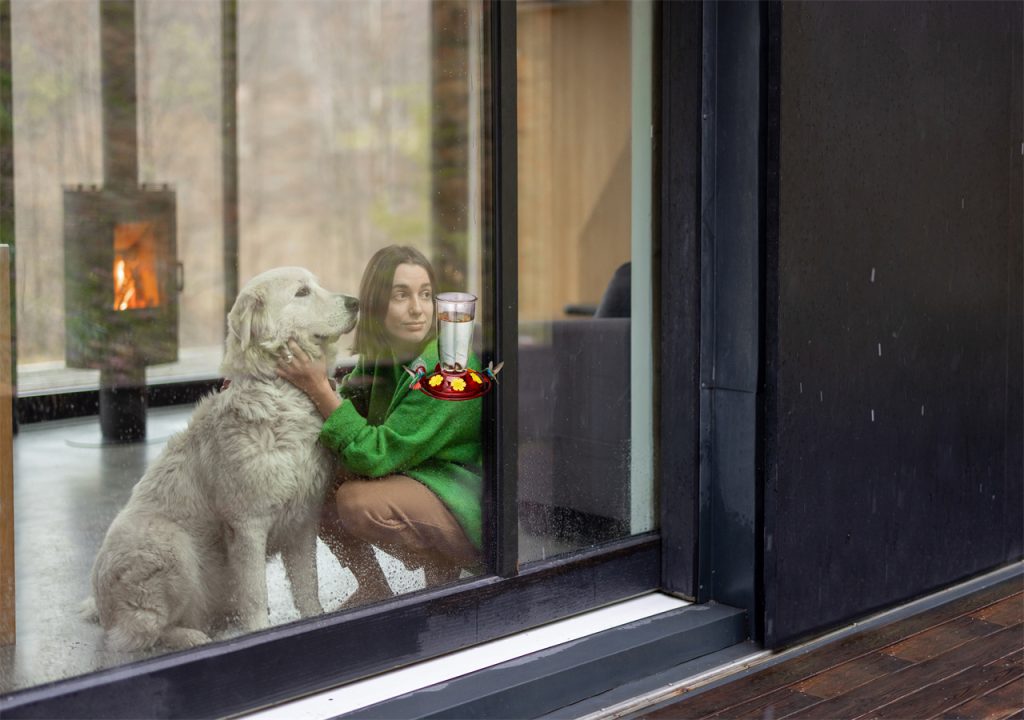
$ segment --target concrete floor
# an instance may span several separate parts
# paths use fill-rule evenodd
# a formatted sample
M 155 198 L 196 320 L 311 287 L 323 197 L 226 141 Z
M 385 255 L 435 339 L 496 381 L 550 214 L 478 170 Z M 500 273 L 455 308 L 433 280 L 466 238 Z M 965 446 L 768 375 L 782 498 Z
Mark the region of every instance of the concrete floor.
M 14 442 L 16 592 L 17 643 L 0 649 L 0 694 L 142 659 L 156 653 L 119 654 L 104 650 L 101 629 L 79 617 L 78 608 L 89 593 L 89 578 L 92 562 L 110 522 L 129 497 L 132 487 L 149 463 L 161 452 L 168 437 L 186 426 L 192 406 L 151 409 L 147 420 L 148 441 L 126 445 L 102 446 L 96 418 L 23 425 Z M 353 577 L 321 543 L 318 549 L 321 600 L 326 612 L 337 610 L 357 586 Z M 279 558 L 268 564 L 270 619 L 274 625 L 298 620 Z M 423 588 L 423 570 L 410 571 L 382 552 L 378 556 L 396 594 Z

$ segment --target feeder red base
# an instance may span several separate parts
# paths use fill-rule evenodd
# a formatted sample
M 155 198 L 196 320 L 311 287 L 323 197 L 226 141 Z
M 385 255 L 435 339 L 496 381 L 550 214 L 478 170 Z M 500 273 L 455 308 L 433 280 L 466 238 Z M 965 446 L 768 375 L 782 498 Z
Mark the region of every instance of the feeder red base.
M 492 388 L 492 381 L 485 373 L 469 368 L 460 372 L 446 372 L 439 363 L 431 372 L 427 373 L 424 368 L 417 368 L 425 373 L 413 388 L 420 390 L 432 398 L 450 401 L 470 400 L 482 397 Z

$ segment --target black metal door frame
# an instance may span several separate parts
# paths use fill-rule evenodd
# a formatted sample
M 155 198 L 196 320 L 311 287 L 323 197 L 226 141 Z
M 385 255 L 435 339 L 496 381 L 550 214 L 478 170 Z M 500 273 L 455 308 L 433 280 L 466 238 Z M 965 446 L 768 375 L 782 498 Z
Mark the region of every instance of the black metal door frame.
M 662 304 L 661 363 L 662 371 L 661 441 L 663 588 L 702 603 L 711 600 L 747 609 L 753 637 L 760 637 L 762 526 L 762 448 L 764 263 L 763 252 L 772 182 L 767 159 L 770 146 L 767 27 L 774 6 L 755 3 L 668 3 L 662 5 L 661 296 Z

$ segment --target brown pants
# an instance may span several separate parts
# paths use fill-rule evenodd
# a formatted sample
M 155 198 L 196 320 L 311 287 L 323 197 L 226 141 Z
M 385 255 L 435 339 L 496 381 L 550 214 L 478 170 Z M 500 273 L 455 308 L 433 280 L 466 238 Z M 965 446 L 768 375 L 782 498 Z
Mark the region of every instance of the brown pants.
M 424 567 L 428 586 L 456 581 L 462 568 L 476 566 L 480 561 L 480 553 L 469 540 L 453 515 L 434 493 L 417 481 L 404 475 L 393 475 L 375 479 L 346 477 L 335 491 L 333 508 L 328 508 L 321 529 L 322 535 L 341 562 L 348 566 L 363 587 L 373 585 L 375 574 L 380 572 L 369 544 L 375 545 L 397 558 L 410 568 Z

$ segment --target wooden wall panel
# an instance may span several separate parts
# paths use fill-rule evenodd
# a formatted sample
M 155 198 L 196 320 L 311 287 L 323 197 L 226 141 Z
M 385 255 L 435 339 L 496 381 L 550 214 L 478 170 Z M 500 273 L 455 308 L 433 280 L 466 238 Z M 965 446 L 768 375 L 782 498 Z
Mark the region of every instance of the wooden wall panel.
M 517 35 L 519 47 L 518 83 L 520 294 L 520 318 L 526 320 L 558 318 L 567 303 L 597 303 L 616 268 L 630 257 L 630 125 L 631 121 L 629 4 L 613 0 L 582 3 L 519 5 Z

